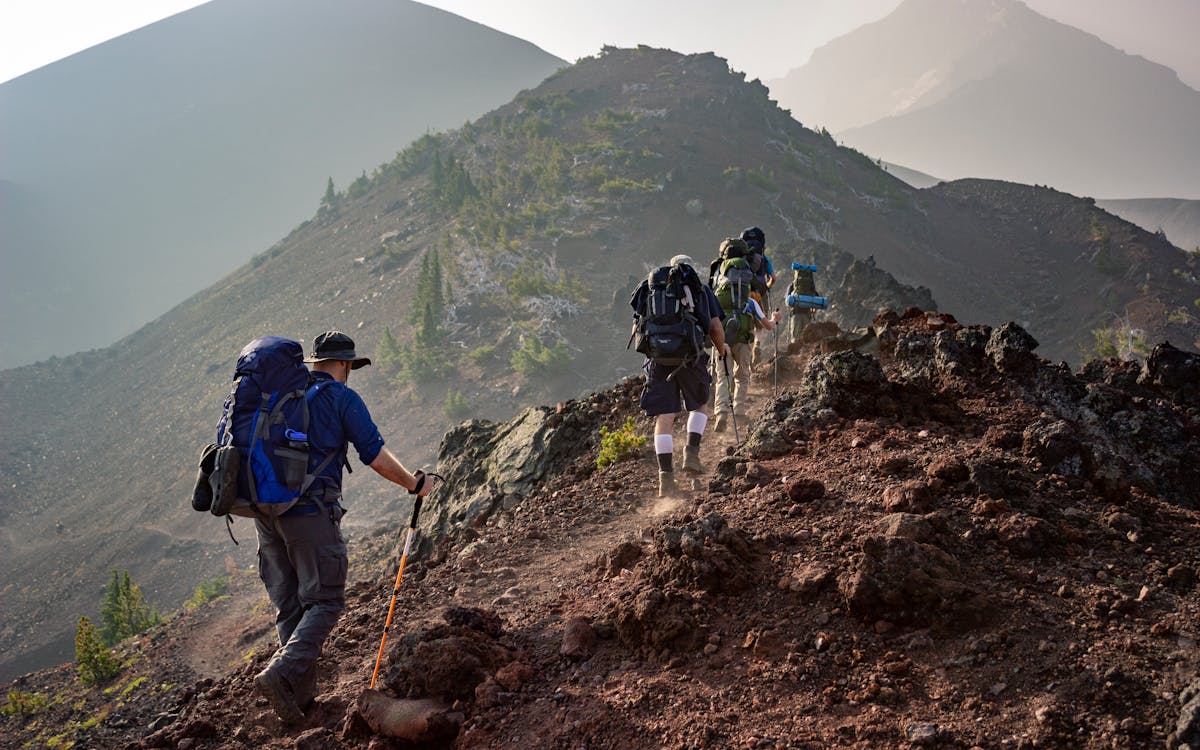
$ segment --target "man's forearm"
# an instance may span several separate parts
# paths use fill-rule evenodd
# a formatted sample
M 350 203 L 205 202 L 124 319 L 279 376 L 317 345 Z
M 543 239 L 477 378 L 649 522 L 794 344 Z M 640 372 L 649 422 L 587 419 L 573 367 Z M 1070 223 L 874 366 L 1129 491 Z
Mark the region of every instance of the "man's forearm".
M 373 470 L 386 479 L 402 486 L 411 491 L 416 487 L 417 481 L 416 477 L 408 471 L 385 446 L 370 466 Z

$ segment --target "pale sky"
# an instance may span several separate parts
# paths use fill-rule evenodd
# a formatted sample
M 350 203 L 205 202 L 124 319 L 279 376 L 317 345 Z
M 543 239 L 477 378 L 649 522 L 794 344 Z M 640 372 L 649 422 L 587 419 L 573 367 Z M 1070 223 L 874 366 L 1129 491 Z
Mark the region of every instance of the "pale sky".
M 569 62 L 598 52 L 602 45 L 631 46 L 642 42 L 683 52 L 716 51 L 750 77 L 774 78 L 803 63 L 815 46 L 888 13 L 901 0 L 744 0 L 736 4 L 721 0 L 509 0 L 432 0 L 426 3 L 529 41 Z M 203 3 L 192 0 L 0 0 L 0 81 L 7 80 L 97 44 Z
M 895 0 L 684 0 L 431 0 L 427 3 L 529 41 L 568 62 L 597 53 L 602 45 L 628 46 L 643 43 L 684 52 L 715 51 L 750 78 L 773 79 L 806 62 L 814 48 L 865 23 L 882 18 L 901 2 Z M 193 0 L 0 0 L 0 82 L 203 3 Z M 1174 68 L 1186 83 L 1200 90 L 1200 45 L 1195 43 L 1195 30 L 1200 27 L 1200 0 L 1025 0 L 1036 11 L 1094 33 L 1115 46 Z

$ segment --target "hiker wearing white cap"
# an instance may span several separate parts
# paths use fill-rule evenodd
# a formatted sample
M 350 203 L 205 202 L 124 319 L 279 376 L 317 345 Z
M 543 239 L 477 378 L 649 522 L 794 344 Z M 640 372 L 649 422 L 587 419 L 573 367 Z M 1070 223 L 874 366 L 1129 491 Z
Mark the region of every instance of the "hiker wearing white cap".
M 649 416 L 655 417 L 655 449 L 659 472 L 659 497 L 672 496 L 678 493 L 673 467 L 673 425 L 676 414 L 687 410 L 687 441 L 684 452 L 684 472 L 695 477 L 704 472 L 699 456 L 700 442 L 708 419 L 703 409 L 708 402 L 711 391 L 711 376 L 708 370 L 708 341 L 723 356 L 728 353 L 722 324 L 723 312 L 711 289 L 702 284 L 693 267 L 694 261 L 687 255 L 677 254 L 665 266 L 652 271 L 636 289 L 629 303 L 636 314 L 630 341 L 637 340 L 637 350 L 647 357 L 643 370 L 646 380 L 639 403 Z

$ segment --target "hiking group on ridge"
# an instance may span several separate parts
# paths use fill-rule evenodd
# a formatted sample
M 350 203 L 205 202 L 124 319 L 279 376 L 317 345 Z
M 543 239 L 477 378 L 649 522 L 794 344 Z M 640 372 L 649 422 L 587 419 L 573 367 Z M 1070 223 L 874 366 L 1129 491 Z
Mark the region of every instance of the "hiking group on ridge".
M 655 418 L 654 445 L 659 475 L 659 497 L 678 493 L 673 464 L 674 442 L 672 433 L 676 414 L 687 411 L 683 472 L 693 479 L 705 472 L 700 460 L 700 444 L 709 418 L 704 408 L 713 396 L 714 431 L 723 432 L 732 421 L 736 439 L 738 418 L 745 418 L 751 386 L 751 366 L 763 356 L 759 331 L 775 332 L 782 317 L 778 309 L 767 314 L 776 274 L 766 250 L 764 231 L 754 226 L 720 243 L 718 257 L 710 263 L 707 283 L 701 283 L 692 258 L 684 253 L 673 256 L 666 266 L 653 270 L 636 288 L 629 302 L 635 313 L 630 343 L 647 358 L 643 366 L 645 381 L 639 404 L 648 416 Z M 812 279 L 816 266 L 792 263 L 796 276 L 786 298 L 789 308 L 789 344 L 797 340 L 811 318 L 818 299 Z M 732 377 L 728 361 L 733 360 Z

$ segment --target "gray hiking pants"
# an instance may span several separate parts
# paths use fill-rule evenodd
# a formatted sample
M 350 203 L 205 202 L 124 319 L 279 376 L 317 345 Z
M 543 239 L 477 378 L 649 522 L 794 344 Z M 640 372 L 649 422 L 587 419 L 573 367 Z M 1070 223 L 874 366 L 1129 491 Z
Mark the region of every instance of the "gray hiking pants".
M 268 666 L 296 688 L 315 667 L 325 640 L 337 622 L 345 605 L 345 587 L 348 563 L 346 545 L 340 530 L 340 521 L 344 511 L 336 504 L 313 516 L 283 516 L 267 521 L 256 519 L 259 573 L 271 601 L 277 610 L 276 625 L 280 646 Z

